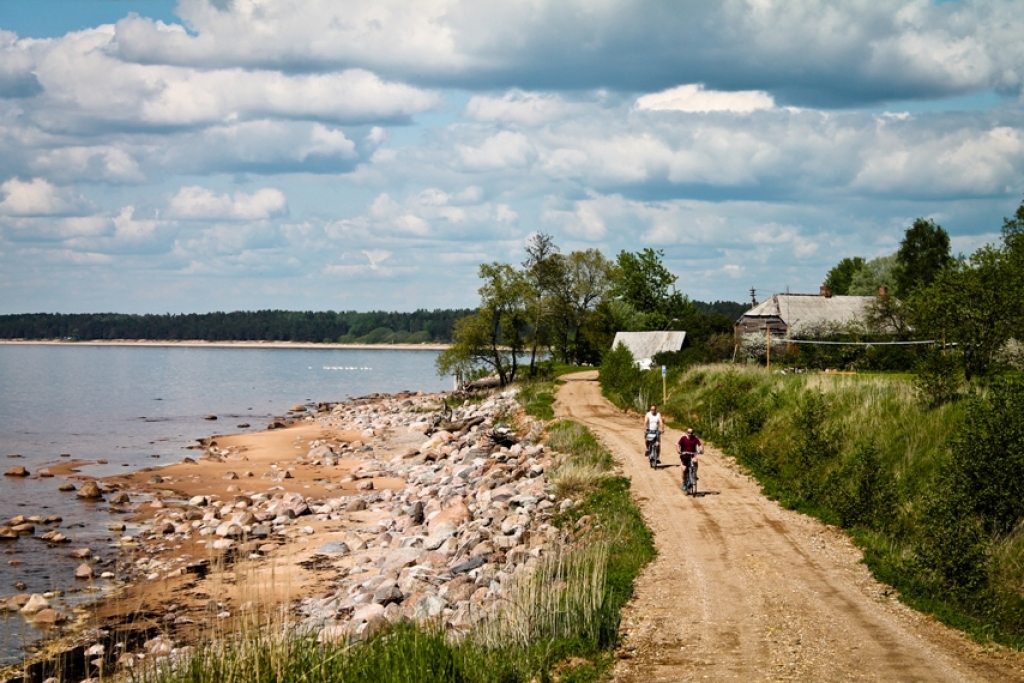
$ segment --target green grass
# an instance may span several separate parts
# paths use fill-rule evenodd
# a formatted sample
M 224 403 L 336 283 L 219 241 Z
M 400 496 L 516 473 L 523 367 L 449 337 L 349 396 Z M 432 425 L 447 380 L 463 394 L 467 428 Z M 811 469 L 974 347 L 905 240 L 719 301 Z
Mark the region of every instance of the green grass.
M 952 442 L 965 425 L 970 401 L 956 401 L 933 408 L 912 379 L 896 375 L 782 375 L 755 368 L 728 366 L 693 367 L 674 383 L 666 409 L 677 426 L 694 426 L 698 433 L 732 455 L 755 475 L 766 493 L 786 506 L 844 527 L 865 552 L 865 561 L 878 579 L 896 588 L 903 601 L 983 641 L 992 640 L 1016 647 L 1024 646 L 1024 533 L 992 537 L 980 532 L 970 507 L 970 490 L 957 499 L 949 491 L 950 473 L 956 471 Z
M 548 421 L 554 419 L 554 409 L 553 411 L 555 385 L 554 381 L 533 380 L 528 382 L 524 382 L 520 384 L 518 400 L 527 414 L 537 419 Z

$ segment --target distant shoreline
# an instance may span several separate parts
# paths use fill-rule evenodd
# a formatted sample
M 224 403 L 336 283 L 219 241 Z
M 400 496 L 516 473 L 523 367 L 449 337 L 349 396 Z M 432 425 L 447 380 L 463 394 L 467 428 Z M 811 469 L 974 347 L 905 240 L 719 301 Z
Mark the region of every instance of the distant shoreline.
M 0 339 L 0 345 L 47 345 L 94 346 L 159 347 L 233 348 L 296 349 L 343 349 L 364 350 L 443 351 L 449 348 L 449 344 L 434 343 L 414 344 L 354 344 L 268 341 L 229 341 L 175 340 L 89 340 L 77 341 L 51 340 Z

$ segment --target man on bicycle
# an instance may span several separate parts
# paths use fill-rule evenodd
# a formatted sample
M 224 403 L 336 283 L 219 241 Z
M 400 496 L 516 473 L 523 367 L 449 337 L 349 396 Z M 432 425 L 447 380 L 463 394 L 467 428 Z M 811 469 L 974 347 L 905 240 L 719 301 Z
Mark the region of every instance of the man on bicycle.
M 651 431 L 657 432 L 657 439 L 660 443 L 660 437 L 664 430 L 664 424 L 662 416 L 657 410 L 656 405 L 651 405 L 649 412 L 644 416 L 644 451 L 646 454 L 648 447 L 647 438 L 647 433 Z
M 692 427 L 689 427 L 679 439 L 677 444 L 682 464 L 682 488 L 685 490 L 690 467 L 692 466 L 695 480 L 697 474 L 698 466 L 697 455 L 703 453 L 703 445 L 700 439 L 695 435 Z

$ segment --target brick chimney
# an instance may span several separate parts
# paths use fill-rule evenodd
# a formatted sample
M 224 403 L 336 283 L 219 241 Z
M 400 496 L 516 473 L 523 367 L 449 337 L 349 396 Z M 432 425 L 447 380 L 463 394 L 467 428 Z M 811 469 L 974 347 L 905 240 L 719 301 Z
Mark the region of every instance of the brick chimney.
M 822 285 L 819 291 L 820 296 L 827 298 L 831 297 L 832 295 L 830 288 L 828 286 Z

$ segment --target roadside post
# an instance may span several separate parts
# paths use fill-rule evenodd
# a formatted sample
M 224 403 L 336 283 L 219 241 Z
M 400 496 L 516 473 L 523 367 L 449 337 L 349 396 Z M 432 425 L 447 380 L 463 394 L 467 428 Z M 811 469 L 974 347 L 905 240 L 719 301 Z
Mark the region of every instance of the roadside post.
M 667 369 L 665 365 L 661 365 L 661 372 L 663 383 L 663 397 L 662 404 L 664 405 L 667 400 L 667 390 L 666 383 L 667 373 Z

